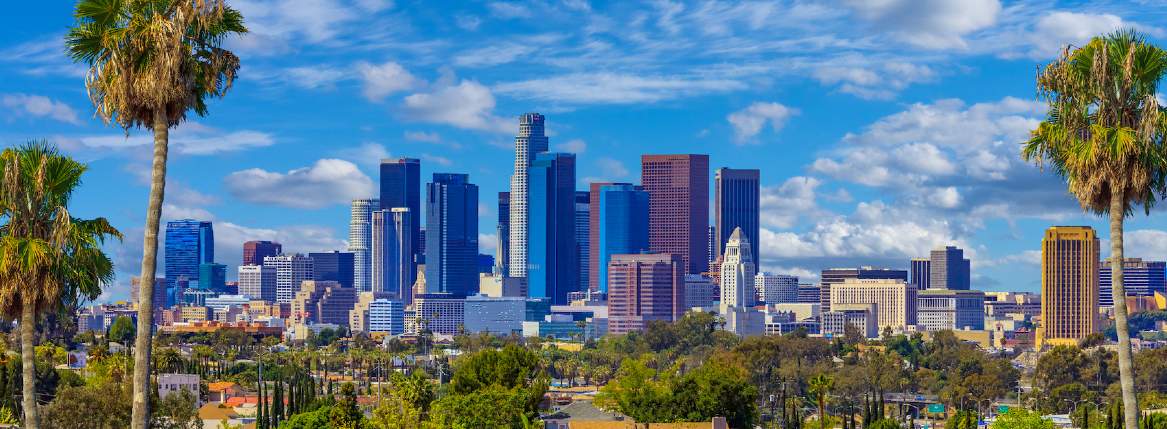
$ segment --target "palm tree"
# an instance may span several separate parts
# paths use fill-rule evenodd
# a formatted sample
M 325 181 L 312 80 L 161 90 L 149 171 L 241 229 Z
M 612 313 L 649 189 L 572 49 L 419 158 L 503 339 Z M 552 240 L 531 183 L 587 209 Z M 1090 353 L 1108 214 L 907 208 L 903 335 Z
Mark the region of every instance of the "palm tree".
M 37 319 L 40 314 L 59 309 L 63 305 L 96 298 L 100 294 L 102 285 L 113 278 L 112 261 L 100 250 L 105 238 L 121 236 L 104 218 L 88 220 L 71 217 L 67 204 L 75 188 L 80 185 L 85 166 L 63 155 L 46 142 L 31 142 L 20 147 L 5 149 L 0 155 L 0 164 L 3 170 L 0 180 L 0 218 L 6 221 L 0 228 L 0 313 L 10 319 L 19 319 L 22 363 L 24 424 L 27 429 L 39 427 L 36 397 L 35 342 Z
M 815 397 L 819 411 L 819 415 L 820 429 L 826 429 L 826 419 L 825 415 L 826 411 L 825 407 L 827 398 L 834 385 L 834 380 L 826 374 L 820 374 L 809 380 L 808 390 L 810 394 Z
M 227 37 L 246 32 L 241 13 L 225 5 L 225 0 L 81 0 L 76 7 L 76 24 L 66 36 L 69 53 L 74 60 L 88 65 L 86 88 L 98 114 L 108 123 L 115 122 L 126 130 L 137 127 L 149 128 L 153 131 L 154 143 L 151 179 L 141 270 L 141 296 L 152 297 L 155 283 L 157 240 L 165 185 L 169 129 L 184 121 L 189 109 L 201 116 L 207 113 L 207 97 L 222 97 L 231 87 L 240 65 L 239 57 L 221 47 Z M 140 301 L 135 356 L 132 428 L 145 429 L 149 420 L 150 360 L 153 307 L 150 299 Z
M 1049 106 L 1047 116 L 1023 146 L 1022 157 L 1041 166 L 1048 163 L 1054 172 L 1066 179 L 1069 190 L 1079 201 L 1084 210 L 1109 215 L 1110 227 L 1112 279 L 1120 374 L 1126 429 L 1136 429 L 1138 414 L 1123 278 L 1123 221 L 1139 205 L 1148 214 L 1157 196 L 1162 197 L 1167 189 L 1167 161 L 1164 144 L 1167 137 L 1167 115 L 1156 99 L 1156 90 L 1167 69 L 1167 52 L 1147 42 L 1134 31 L 1120 31 L 1093 39 L 1084 46 L 1072 49 L 1068 47 L 1058 60 L 1046 66 L 1037 77 L 1038 90 Z

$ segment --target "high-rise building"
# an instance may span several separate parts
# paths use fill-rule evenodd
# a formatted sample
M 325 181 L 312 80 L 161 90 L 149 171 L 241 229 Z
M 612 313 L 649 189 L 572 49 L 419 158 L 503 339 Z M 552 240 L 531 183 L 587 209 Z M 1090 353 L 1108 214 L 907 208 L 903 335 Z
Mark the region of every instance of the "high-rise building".
M 271 265 L 242 265 L 238 267 L 238 293 L 249 297 L 254 300 L 260 300 L 268 302 L 275 302 L 277 297 L 277 277 L 276 268 Z
M 888 328 L 901 332 L 905 331 L 908 326 L 916 325 L 917 317 L 917 290 L 904 279 L 869 279 L 847 278 L 842 281 L 831 285 L 830 302 L 833 312 L 835 304 L 874 304 L 876 308 L 877 320 L 881 331 Z
M 685 276 L 683 262 L 680 256 L 668 254 L 620 254 L 611 256 L 608 268 L 608 297 L 609 333 L 618 334 L 643 330 L 647 323 L 654 320 L 665 321 L 675 321 L 683 314 L 685 301 L 684 292 Z
M 248 241 L 243 244 L 243 260 L 241 265 L 261 265 L 265 256 L 276 256 L 282 254 L 282 245 L 277 242 L 262 240 L 260 241 Z
M 650 250 L 656 253 L 678 254 L 684 262 L 687 274 L 697 274 L 707 271 L 709 258 L 707 240 L 709 221 L 709 155 L 683 154 L 679 155 L 642 155 L 642 185 L 650 196 L 650 220 L 649 224 Z
M 352 201 L 350 222 L 348 251 L 353 254 L 354 268 L 354 288 L 360 291 L 372 291 L 372 261 L 371 256 L 372 212 L 380 209 L 380 203 L 378 199 L 358 199 Z
M 226 265 L 217 263 L 210 262 L 200 264 L 199 269 L 199 288 L 205 291 L 209 291 L 217 293 L 224 293 L 226 290 Z
M 496 234 L 497 240 L 497 246 L 495 258 L 498 269 L 498 273 L 503 276 L 509 276 L 509 254 L 510 232 L 509 228 L 510 216 L 510 193 L 505 191 L 498 194 L 498 203 L 497 226 Z
M 608 292 L 607 269 L 611 256 L 617 254 L 633 254 L 645 252 L 649 247 L 649 194 L 640 187 L 629 184 L 621 183 L 595 187 L 596 215 L 592 230 L 595 235 L 596 250 L 594 248 L 597 276 L 597 292 Z
M 385 333 L 391 335 L 399 335 L 404 333 L 404 304 L 400 301 L 381 298 L 375 300 L 368 305 L 368 332 L 375 333 Z
M 353 288 L 342 287 L 339 283 L 331 281 L 323 281 L 305 280 L 301 284 L 291 303 L 292 320 L 303 323 L 349 325 L 350 321 L 350 310 L 354 309 L 359 293 Z
M 685 300 L 684 309 L 688 309 L 696 307 L 700 307 L 704 308 L 713 306 L 719 299 L 717 286 L 713 282 L 711 278 L 701 275 L 690 274 L 685 276 Z
M 1125 258 L 1123 266 L 1123 281 L 1126 296 L 1153 296 L 1156 292 L 1167 295 L 1167 280 L 1165 276 L 1167 269 L 1167 262 L 1161 261 L 1146 261 L 1140 258 Z M 1099 276 L 1099 305 L 1103 307 L 1110 307 L 1114 305 L 1112 285 L 1111 259 L 1102 260 Z
M 753 245 L 751 258 L 756 263 L 760 262 L 759 251 L 760 172 L 756 169 L 742 169 L 720 168 L 715 171 L 715 208 L 716 250 L 718 254 L 724 254 L 723 248 L 736 227 L 741 228 L 746 239 Z
M 365 292 L 357 291 L 357 298 L 352 309 L 349 310 L 348 317 L 349 318 L 348 325 L 351 332 L 372 332 L 370 326 L 373 323 L 371 319 L 377 315 L 372 314 L 373 308 L 373 303 L 379 301 L 386 301 L 390 299 L 390 294 L 386 292 Z M 393 301 L 399 306 L 404 307 L 399 301 Z
M 372 224 L 373 233 L 371 243 L 372 277 L 371 282 L 372 292 L 384 292 L 407 305 L 412 304 L 412 289 L 416 274 L 413 267 L 413 256 L 416 252 L 411 249 L 412 241 L 410 237 L 410 219 L 413 215 L 409 208 L 397 207 L 387 210 L 379 210 L 373 213 Z
M 1047 345 L 1074 345 L 1088 335 L 1099 331 L 1098 315 L 1099 277 L 1099 241 L 1093 228 L 1086 226 L 1054 226 L 1046 230 L 1042 243 L 1042 282 L 1041 317 L 1036 334 L 1036 345 L 1039 349 Z
M 354 254 L 347 252 L 331 251 L 333 252 L 317 252 L 309 253 L 308 256 L 312 259 L 313 267 L 314 280 L 325 281 L 335 281 L 344 287 L 354 287 Z
M 707 252 L 709 253 L 708 260 L 710 271 L 718 271 L 714 268 L 717 266 L 716 260 L 720 257 L 720 253 L 718 249 L 718 240 L 716 227 L 712 225 L 708 227 L 707 240 Z
M 600 237 L 599 233 L 601 218 L 600 206 L 601 188 L 606 185 L 617 184 L 610 182 L 589 182 L 588 248 L 589 254 L 587 268 L 587 282 L 581 285 L 581 289 L 600 291 L 600 285 L 604 278 L 600 273 L 606 264 L 600 259 Z
M 932 289 L 918 291 L 918 323 L 920 330 L 929 331 L 952 330 L 983 330 L 985 317 L 985 296 L 984 292 L 973 290 Z
M 917 287 L 917 290 L 926 290 L 930 288 L 931 264 L 931 260 L 927 258 L 913 258 L 910 262 L 910 282 Z
M 428 293 L 415 295 L 415 308 L 414 317 L 412 322 L 407 321 L 407 325 L 413 325 L 418 330 L 429 330 L 436 334 L 455 335 L 464 327 L 464 305 L 465 297 L 442 293 Z
M 821 295 L 820 286 L 808 283 L 800 283 L 798 286 L 798 296 L 797 303 L 810 303 L 819 304 L 821 309 Z
M 740 227 L 736 227 L 729 237 L 724 247 L 723 260 L 720 271 L 721 302 L 722 308 L 746 308 L 754 306 L 756 297 L 755 282 L 756 269 L 752 257 L 753 253 L 751 244 L 745 236 Z
M 590 266 L 590 195 L 589 191 L 577 191 L 575 194 L 575 239 L 577 263 L 577 275 L 576 290 L 583 291 L 589 290 Z
M 426 271 L 426 289 L 428 293 L 447 293 L 457 296 L 473 295 L 477 292 L 478 276 L 476 265 L 478 250 L 478 186 L 470 183 L 468 174 L 434 173 L 432 183 L 427 184 L 426 201 L 427 232 Z
M 398 159 L 382 159 L 380 166 L 380 190 L 379 209 L 386 210 L 399 207 L 407 207 L 414 216 L 410 218 L 409 235 L 411 242 L 410 248 L 416 253 L 420 251 L 420 234 L 421 220 L 419 219 L 421 211 L 420 194 L 421 190 L 420 171 L 420 160 L 411 158 L 402 158 Z M 411 270 L 415 271 L 418 258 L 411 256 Z
M 776 274 L 764 272 L 759 272 L 755 277 L 755 281 L 754 285 L 760 298 L 767 304 L 788 303 L 794 303 L 798 302 L 799 288 L 799 280 L 798 276 Z
M 536 155 L 529 168 L 527 243 L 527 281 L 529 298 L 550 298 L 555 305 L 567 305 L 567 294 L 578 289 L 579 271 L 575 235 L 575 156 L 567 153 L 544 153 Z
M 282 303 L 290 302 L 300 288 L 302 282 L 314 279 L 313 264 L 311 258 L 300 254 L 266 257 L 263 265 L 274 267 L 276 271 L 276 301 Z
M 199 268 L 202 263 L 214 263 L 214 244 L 212 223 L 208 221 L 201 221 L 188 219 L 167 221 L 165 236 L 165 272 L 164 276 L 167 280 L 168 297 L 167 306 L 173 305 L 181 298 L 181 294 L 176 294 L 175 284 L 180 278 L 184 279 L 192 286 L 198 284 L 199 276 Z
M 468 333 L 478 333 L 483 332 L 506 335 L 522 332 L 522 323 L 525 319 L 526 309 L 526 299 L 522 297 L 490 297 L 478 295 L 467 297 L 464 302 L 464 330 Z
M 825 312 L 831 310 L 830 306 L 831 288 L 833 284 L 840 283 L 847 279 L 883 279 L 900 280 L 906 283 L 908 282 L 908 275 L 907 271 L 894 269 L 882 268 L 875 268 L 867 266 L 856 268 L 834 268 L 822 270 L 820 278 L 820 288 L 819 286 L 821 311 Z
M 954 246 L 948 246 L 931 251 L 930 260 L 930 277 L 928 289 L 968 290 L 971 288 L 970 271 L 970 261 L 964 258 L 963 250 Z
M 515 139 L 515 153 L 514 172 L 510 183 L 509 229 L 510 251 L 508 267 L 508 275 L 515 277 L 526 277 L 528 262 L 528 203 L 529 169 L 536 155 L 548 151 L 548 139 L 544 132 L 544 116 L 537 113 L 527 113 L 519 116 L 519 132 Z

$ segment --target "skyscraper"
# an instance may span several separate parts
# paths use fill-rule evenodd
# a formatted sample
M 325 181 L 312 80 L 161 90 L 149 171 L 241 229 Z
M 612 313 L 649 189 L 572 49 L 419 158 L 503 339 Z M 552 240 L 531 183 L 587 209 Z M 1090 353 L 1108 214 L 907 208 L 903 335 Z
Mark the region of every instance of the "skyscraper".
M 421 220 L 417 217 L 421 214 L 420 195 L 421 190 L 420 171 L 420 160 L 411 158 L 401 158 L 399 159 L 382 159 L 380 166 L 380 209 L 388 210 L 399 207 L 406 207 L 414 216 L 410 218 L 410 237 L 412 241 L 410 247 L 416 253 L 420 253 L 420 226 Z M 416 258 L 411 257 L 412 270 L 416 271 Z
M 277 282 L 276 267 L 269 265 L 242 265 L 238 267 L 238 278 L 239 280 L 238 293 L 249 297 L 255 300 L 261 300 L 269 302 L 275 302 L 277 293 Z
M 199 282 L 198 287 L 203 290 L 218 293 L 224 293 L 226 289 L 225 279 L 226 265 L 217 263 L 210 262 L 199 265 Z
M 760 172 L 756 169 L 742 169 L 720 168 L 715 171 L 715 226 L 717 238 L 716 247 L 717 254 L 724 254 L 723 247 L 728 240 L 734 229 L 740 227 L 745 237 L 752 246 L 752 259 L 755 264 L 760 262 L 759 255 L 759 246 Z
M 371 241 L 372 275 L 372 292 L 387 292 L 406 305 L 412 304 L 412 288 L 416 274 L 413 270 L 412 255 L 416 253 L 410 248 L 412 241 L 410 235 L 410 219 L 413 214 L 407 207 L 397 207 L 389 210 L 380 210 L 373 213 L 373 236 Z
M 527 113 L 519 116 L 519 132 L 515 139 L 515 153 L 514 172 L 511 180 L 510 197 L 510 217 L 509 226 L 510 242 L 508 272 L 511 277 L 526 277 L 528 262 L 528 190 L 529 183 L 528 172 L 535 155 L 548 150 L 548 140 L 544 132 L 544 116 L 537 113 Z
M 676 320 L 683 314 L 685 302 L 685 277 L 683 263 L 679 255 L 657 254 L 622 254 L 613 255 L 608 265 L 608 276 L 609 292 L 608 299 L 609 333 L 618 334 L 643 330 L 647 323 L 655 320 L 668 322 Z
M 1167 270 L 1167 262 L 1161 261 L 1146 261 L 1140 258 L 1125 258 L 1123 272 L 1124 288 L 1127 296 L 1153 296 L 1156 292 L 1167 295 L 1167 278 L 1164 277 Z M 1111 259 L 1102 260 L 1099 278 L 1100 282 L 1099 305 L 1105 307 L 1114 306 L 1112 287 Z
M 476 264 L 478 252 L 478 187 L 470 182 L 467 174 L 434 173 L 432 183 L 427 184 L 426 201 L 426 273 L 426 293 L 446 293 L 457 296 L 471 295 L 477 292 L 478 278 Z
M 685 265 L 687 274 L 700 274 L 708 269 L 707 229 L 709 225 L 709 155 L 683 154 L 679 155 L 642 155 L 642 185 L 650 196 L 650 219 L 649 226 L 650 246 L 651 252 L 675 254 L 680 256 Z
M 910 282 L 917 287 L 917 290 L 926 290 L 930 288 L 931 264 L 931 260 L 927 258 L 913 258 L 910 262 Z
M 751 244 L 745 236 L 740 227 L 735 227 L 724 248 L 723 261 L 720 270 L 721 303 L 723 308 L 730 307 L 738 309 L 752 307 L 755 303 L 756 298 L 755 281 L 756 270 L 752 257 L 753 253 Z
M 344 287 L 354 287 L 354 254 L 347 252 L 331 251 L 333 252 L 323 252 L 309 253 L 308 256 L 313 260 L 313 266 L 314 280 L 325 281 L 333 281 L 337 282 Z
M 579 269 L 575 237 L 575 155 L 566 153 L 541 153 L 536 155 L 529 169 L 527 244 L 528 258 L 527 274 L 528 296 L 532 298 L 548 298 L 556 305 L 567 304 L 567 293 L 578 290 Z
M 380 203 L 378 199 L 358 199 L 352 201 L 349 234 L 349 252 L 353 254 L 354 266 L 354 287 L 359 291 L 372 291 L 371 275 L 372 271 L 371 260 L 371 220 L 372 212 L 379 209 Z
M 282 254 L 282 245 L 277 242 L 263 240 L 261 241 L 248 241 L 243 244 L 243 260 L 241 265 L 261 265 L 265 256 L 276 256 Z
M 601 213 L 600 208 L 601 188 L 606 185 L 617 184 L 631 184 L 623 183 L 601 182 L 590 182 L 589 187 L 588 246 L 588 254 L 587 274 L 588 280 L 586 284 L 581 285 L 581 290 L 585 287 L 593 291 L 599 291 L 601 282 L 606 284 L 605 277 L 601 275 L 601 271 L 606 272 L 606 263 L 600 259 L 600 232 Z
M 880 279 L 901 280 L 906 283 L 908 282 L 908 275 L 907 271 L 894 269 L 882 268 L 875 268 L 867 266 L 856 268 L 834 268 L 822 270 L 820 278 L 820 297 L 821 311 L 825 312 L 831 310 L 831 288 L 833 284 L 841 283 L 847 279 L 860 279 L 869 280 Z
M 276 301 L 282 303 L 290 303 L 304 281 L 314 279 L 312 259 L 300 254 L 265 257 L 264 265 L 273 267 L 276 271 Z
M 1047 345 L 1074 345 L 1085 336 L 1099 331 L 1098 321 L 1099 273 L 1099 241 L 1092 227 L 1085 226 L 1054 226 L 1046 230 L 1042 243 L 1042 280 L 1041 319 L 1036 332 L 1036 345 L 1039 349 Z
M 576 290 L 585 291 L 589 289 L 588 285 L 590 273 L 590 193 L 587 191 L 575 191 L 575 246 L 576 244 L 577 273 Z
M 875 304 L 878 324 L 881 330 L 888 328 L 903 332 L 907 326 L 916 325 L 917 311 L 917 291 L 915 287 L 907 283 L 905 279 L 861 279 L 852 277 L 831 285 L 830 302 L 832 309 L 837 304 Z
M 609 292 L 607 267 L 613 254 L 635 254 L 647 251 L 649 247 L 649 194 L 640 187 L 625 183 L 604 185 L 596 188 L 595 194 L 599 196 L 594 210 L 597 212 L 596 221 L 592 229 L 596 236 L 595 262 L 597 274 L 597 290 L 601 292 Z
M 165 249 L 165 277 L 167 281 L 167 289 L 171 297 L 175 296 L 174 291 L 176 283 L 180 278 L 186 279 L 191 287 L 195 286 L 199 279 L 199 268 L 202 263 L 214 263 L 214 244 L 212 222 L 204 221 L 186 219 L 166 222 Z M 167 305 L 175 305 L 175 299 L 167 298 Z
M 971 286 L 970 273 L 970 261 L 963 256 L 963 250 L 954 246 L 948 246 L 931 251 L 930 260 L 930 278 L 928 288 L 933 289 L 962 290 L 969 290 Z
M 495 258 L 498 269 L 498 273 L 502 276 L 509 276 L 509 243 L 510 231 L 509 227 L 510 217 L 510 192 L 498 192 L 498 198 L 497 229 L 496 233 L 497 241 L 497 246 Z
M 764 272 L 758 272 L 755 277 L 754 281 L 754 285 L 760 298 L 767 304 L 786 303 L 794 303 L 798 302 L 799 279 L 797 276 L 776 274 Z

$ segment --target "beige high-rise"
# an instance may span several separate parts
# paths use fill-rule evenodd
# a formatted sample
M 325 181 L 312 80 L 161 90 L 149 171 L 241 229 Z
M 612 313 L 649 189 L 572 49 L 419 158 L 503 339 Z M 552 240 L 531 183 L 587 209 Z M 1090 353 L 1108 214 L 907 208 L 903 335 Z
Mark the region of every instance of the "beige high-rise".
M 916 324 L 917 308 L 917 291 L 914 285 L 898 279 L 860 279 L 848 278 L 839 283 L 831 284 L 830 297 L 830 304 L 833 311 L 836 304 L 874 304 L 876 308 L 877 323 L 881 331 L 888 328 L 894 331 L 904 331 L 908 326 Z
M 1098 332 L 1099 292 L 1099 241 L 1093 228 L 1086 226 L 1055 226 L 1046 230 L 1042 243 L 1042 270 L 1041 315 L 1036 334 L 1036 345 L 1039 349 L 1047 345 L 1076 345 L 1079 340 L 1092 333 Z

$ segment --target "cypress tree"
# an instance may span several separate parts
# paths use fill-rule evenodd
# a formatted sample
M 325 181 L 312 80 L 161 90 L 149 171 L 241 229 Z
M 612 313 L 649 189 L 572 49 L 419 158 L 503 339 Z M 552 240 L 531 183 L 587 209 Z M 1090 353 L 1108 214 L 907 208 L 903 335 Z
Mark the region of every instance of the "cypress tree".
M 265 412 L 266 404 L 264 392 L 263 383 L 259 383 L 259 393 L 257 411 L 257 429 L 267 429 L 267 422 L 265 418 Z

